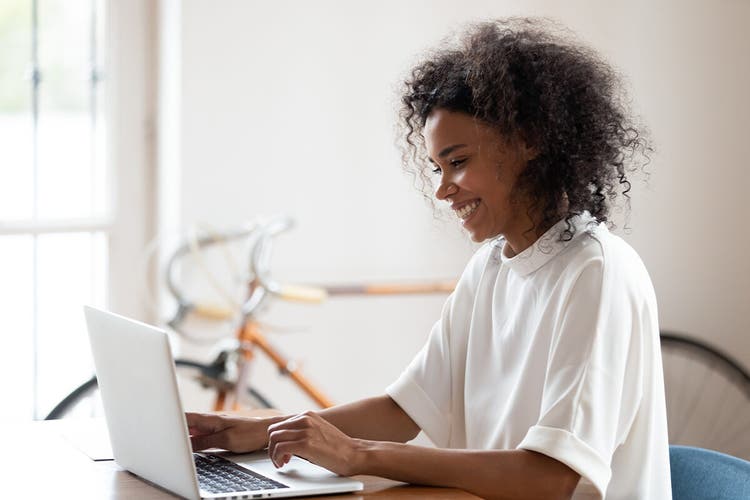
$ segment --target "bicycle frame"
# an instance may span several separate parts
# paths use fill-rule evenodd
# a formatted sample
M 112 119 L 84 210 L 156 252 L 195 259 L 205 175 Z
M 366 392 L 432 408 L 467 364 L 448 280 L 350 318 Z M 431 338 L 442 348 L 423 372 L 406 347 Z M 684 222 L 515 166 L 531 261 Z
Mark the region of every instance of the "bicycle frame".
M 249 380 L 249 366 L 253 359 L 255 348 L 259 348 L 276 366 L 283 374 L 290 377 L 295 384 L 321 408 L 327 408 L 333 406 L 333 402 L 309 380 L 300 372 L 293 362 L 287 359 L 277 350 L 273 346 L 263 333 L 258 322 L 251 319 L 244 322 L 238 330 L 238 337 L 240 344 L 241 361 L 238 376 L 238 383 L 235 388 L 234 400 L 232 406 L 233 411 L 240 409 L 238 394 L 245 394 Z M 218 410 L 226 406 L 225 395 L 219 394 L 216 401 L 215 409 Z

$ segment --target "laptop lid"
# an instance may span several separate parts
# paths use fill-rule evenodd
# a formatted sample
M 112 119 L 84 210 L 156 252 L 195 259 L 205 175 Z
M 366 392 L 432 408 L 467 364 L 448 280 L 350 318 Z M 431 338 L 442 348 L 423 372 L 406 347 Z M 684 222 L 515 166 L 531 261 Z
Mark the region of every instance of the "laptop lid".
M 166 333 L 151 326 L 104 311 L 85 306 L 85 313 L 92 351 L 114 458 L 119 465 L 145 479 L 187 498 L 199 498 L 199 491 L 185 417 L 179 396 L 170 347 Z
M 114 458 L 124 468 L 149 481 L 186 498 L 201 498 L 201 491 L 198 483 L 188 430 L 179 394 L 172 355 L 166 332 L 149 325 L 105 311 L 86 306 L 84 308 L 100 391 Z M 231 457 L 233 461 L 285 485 L 283 489 L 252 492 L 252 497 L 281 497 L 343 492 L 361 490 L 364 484 L 350 478 L 338 476 L 323 468 L 296 457 L 280 471 L 274 467 L 266 452 Z M 203 498 L 234 497 L 238 495 L 231 494 L 204 494 Z

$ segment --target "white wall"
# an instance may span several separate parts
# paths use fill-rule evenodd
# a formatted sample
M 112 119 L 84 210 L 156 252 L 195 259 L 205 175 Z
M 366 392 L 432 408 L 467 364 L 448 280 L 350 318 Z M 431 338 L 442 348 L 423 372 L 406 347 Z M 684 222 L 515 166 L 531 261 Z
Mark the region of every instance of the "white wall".
M 151 84 L 157 75 L 157 59 L 153 53 L 157 28 L 154 4 L 146 0 L 126 2 L 108 2 L 106 8 L 107 44 L 106 91 L 108 152 L 107 161 L 112 173 L 110 210 L 113 217 L 109 251 L 108 306 L 118 312 L 150 321 L 155 318 L 148 316 L 150 309 L 139 296 L 145 277 L 141 266 L 134 267 L 148 242 L 153 238 L 157 229 L 152 219 L 155 208 L 156 190 L 153 185 L 156 163 L 154 156 L 156 113 L 155 109 L 156 96 L 155 87 Z
M 656 285 L 663 327 L 693 333 L 729 351 L 750 366 L 750 320 L 743 309 L 750 303 L 750 241 L 745 230 L 748 210 L 742 201 L 749 181 L 743 149 L 750 114 L 747 22 L 750 18 L 750 4 L 742 0 L 687 2 L 578 2 L 417 1 L 221 1 L 184 0 L 180 9 L 167 9 L 171 49 L 161 62 L 178 98 L 162 120 L 180 120 L 169 132 L 170 148 L 176 148 L 167 171 L 180 161 L 179 173 L 159 189 L 174 205 L 165 208 L 174 216 L 162 219 L 164 233 L 199 222 L 223 226 L 238 224 L 260 214 L 291 213 L 299 226 L 279 241 L 274 268 L 281 277 L 301 281 L 457 276 L 474 248 L 450 221 L 438 223 L 401 169 L 394 144 L 395 86 L 418 54 L 464 21 L 511 14 L 541 14 L 559 18 L 611 59 L 629 78 L 635 103 L 652 130 L 659 153 L 654 158 L 648 187 L 636 183 L 629 234 L 624 235 L 643 257 Z M 379 393 L 395 377 L 424 341 L 444 299 L 426 298 L 339 299 L 318 307 L 281 304 L 272 308 L 267 321 L 289 326 L 309 325 L 307 333 L 279 335 L 276 342 L 338 401 Z M 256 373 L 258 385 L 269 388 L 280 406 L 291 409 L 307 407 L 307 401 L 277 387 L 278 375 L 261 365 Z

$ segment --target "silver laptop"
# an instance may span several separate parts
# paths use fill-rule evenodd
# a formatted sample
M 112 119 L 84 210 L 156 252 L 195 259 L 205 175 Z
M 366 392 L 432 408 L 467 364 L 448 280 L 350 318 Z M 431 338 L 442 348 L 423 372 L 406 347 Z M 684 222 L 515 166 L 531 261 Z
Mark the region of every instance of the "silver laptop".
M 178 392 L 173 360 L 166 331 L 105 311 L 84 307 L 87 325 L 114 458 L 119 465 L 146 480 L 181 496 L 192 499 L 289 497 L 358 491 L 364 487 L 361 482 L 343 477 L 296 457 L 279 470 L 275 468 L 266 452 L 230 456 L 192 452 L 183 408 Z

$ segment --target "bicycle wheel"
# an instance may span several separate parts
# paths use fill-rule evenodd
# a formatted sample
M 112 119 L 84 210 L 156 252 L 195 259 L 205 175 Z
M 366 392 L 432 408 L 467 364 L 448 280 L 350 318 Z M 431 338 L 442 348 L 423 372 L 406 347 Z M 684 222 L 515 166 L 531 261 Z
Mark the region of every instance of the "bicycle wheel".
M 678 444 L 711 449 L 745 459 L 750 459 L 750 376 L 744 368 L 728 356 L 704 343 L 678 333 L 663 331 L 661 335 L 661 342 L 670 444 Z
M 53 420 L 75 416 L 87 416 L 92 417 L 102 415 L 101 402 L 98 396 L 98 385 L 96 377 L 94 376 L 76 388 L 59 402 L 49 413 L 44 420 Z
M 218 367 L 216 363 L 208 365 L 188 360 L 175 360 L 177 380 L 184 411 L 208 411 L 213 409 L 217 385 L 230 383 L 222 380 L 224 367 Z M 104 415 L 96 377 L 94 376 L 76 388 L 56 405 L 44 419 L 51 420 L 74 417 L 100 417 Z M 272 408 L 270 401 L 255 389 L 251 387 L 247 390 L 247 401 L 242 402 L 249 407 L 260 408 Z

